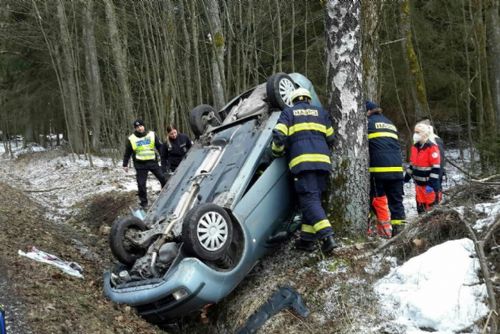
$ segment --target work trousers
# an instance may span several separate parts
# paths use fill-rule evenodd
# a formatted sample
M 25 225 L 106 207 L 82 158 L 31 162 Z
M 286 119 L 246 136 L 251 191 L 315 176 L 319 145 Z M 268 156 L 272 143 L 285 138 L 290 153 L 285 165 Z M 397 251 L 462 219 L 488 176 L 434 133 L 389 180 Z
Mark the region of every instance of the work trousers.
M 433 190 L 431 191 L 426 190 L 428 189 L 426 185 L 416 185 L 415 188 L 416 192 L 416 196 L 417 212 L 420 214 L 424 213 L 432 208 L 435 202 L 436 193 Z
M 397 225 L 404 224 L 405 218 L 405 212 L 403 202 L 403 197 L 404 193 L 403 186 L 403 180 L 392 180 L 377 179 L 372 176 L 370 184 L 370 195 L 372 207 L 376 214 L 379 221 L 387 221 L 388 217 L 387 209 L 385 209 L 376 203 L 385 203 L 385 201 L 376 200 L 386 195 L 387 199 L 388 207 L 390 214 L 391 225 Z
M 138 196 L 140 201 L 140 205 L 144 207 L 148 205 L 147 192 L 147 182 L 148 172 L 150 172 L 157 178 L 160 183 L 162 188 L 165 186 L 166 180 L 160 167 L 158 164 L 146 168 L 136 169 L 136 178 L 138 186 Z
M 294 176 L 294 187 L 297 194 L 300 207 L 302 214 L 301 237 L 303 240 L 312 241 L 318 239 L 322 239 L 333 235 L 333 230 L 331 225 L 321 204 L 321 198 L 322 192 L 326 189 L 328 173 L 316 171 L 304 171 Z

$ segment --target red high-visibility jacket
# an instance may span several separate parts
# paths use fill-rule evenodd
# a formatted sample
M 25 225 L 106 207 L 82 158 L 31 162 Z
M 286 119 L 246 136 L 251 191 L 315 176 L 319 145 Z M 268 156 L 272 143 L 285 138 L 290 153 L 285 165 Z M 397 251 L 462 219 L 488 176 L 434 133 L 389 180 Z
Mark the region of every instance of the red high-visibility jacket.
M 430 185 L 434 190 L 436 192 L 440 190 L 439 178 L 440 168 L 440 154 L 438 145 L 429 141 L 422 145 L 418 143 L 412 146 L 410 157 L 410 166 L 408 171 L 411 175 L 417 185 Z

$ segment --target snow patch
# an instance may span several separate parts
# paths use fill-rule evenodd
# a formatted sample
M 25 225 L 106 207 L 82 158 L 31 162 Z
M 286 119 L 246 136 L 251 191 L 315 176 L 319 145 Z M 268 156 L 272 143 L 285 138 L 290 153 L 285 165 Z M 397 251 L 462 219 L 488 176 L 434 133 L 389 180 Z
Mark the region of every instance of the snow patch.
M 379 295 L 382 306 L 388 314 L 392 314 L 395 318 L 392 322 L 407 328 L 407 333 L 423 333 L 420 329 L 425 328 L 434 330 L 438 333 L 449 333 L 462 330 L 471 326 L 478 320 L 488 314 L 488 307 L 482 302 L 486 297 L 486 288 L 484 284 L 479 284 L 477 273 L 479 266 L 478 260 L 473 257 L 475 254 L 473 242 L 469 239 L 462 239 L 447 242 L 431 248 L 423 254 L 411 259 L 401 266 L 393 270 L 374 285 L 374 289 Z

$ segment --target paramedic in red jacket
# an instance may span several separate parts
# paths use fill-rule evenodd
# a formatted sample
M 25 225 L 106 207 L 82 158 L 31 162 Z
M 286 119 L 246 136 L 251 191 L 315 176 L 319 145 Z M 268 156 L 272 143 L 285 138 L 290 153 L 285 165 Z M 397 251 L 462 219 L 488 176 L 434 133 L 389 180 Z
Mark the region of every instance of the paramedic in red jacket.
M 441 188 L 439 180 L 441 164 L 439 147 L 436 143 L 432 132 L 428 124 L 419 123 L 415 126 L 413 138 L 414 145 L 412 147 L 410 157 L 410 164 L 404 181 L 409 181 L 411 177 L 416 185 L 416 192 L 417 212 L 420 214 L 430 210 L 435 205 L 439 203 L 439 192 Z

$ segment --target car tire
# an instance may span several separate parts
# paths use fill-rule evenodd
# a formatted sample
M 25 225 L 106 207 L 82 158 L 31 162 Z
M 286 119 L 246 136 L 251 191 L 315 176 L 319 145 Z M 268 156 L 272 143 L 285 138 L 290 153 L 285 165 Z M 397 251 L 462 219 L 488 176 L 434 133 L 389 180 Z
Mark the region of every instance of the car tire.
M 203 260 L 214 261 L 221 259 L 227 251 L 232 241 L 233 228 L 231 219 L 228 213 L 221 207 L 215 204 L 209 203 L 204 203 L 193 208 L 186 214 L 182 228 L 182 237 L 184 244 L 184 249 L 189 253 Z
M 189 120 L 191 128 L 195 136 L 198 137 L 202 135 L 205 131 L 208 125 L 217 126 L 222 123 L 215 109 L 209 105 L 203 104 L 198 106 L 191 110 Z M 211 113 L 213 114 L 213 118 L 209 120 L 207 118 Z
M 136 260 L 145 254 L 146 250 L 132 245 L 127 239 L 127 232 L 137 231 L 143 231 L 147 229 L 146 224 L 139 218 L 133 216 L 129 216 L 118 220 L 112 225 L 109 238 L 110 246 L 112 253 L 120 262 L 126 265 L 133 265 Z
M 291 77 L 285 73 L 278 73 L 270 77 L 269 77 L 266 83 L 266 91 L 269 103 L 270 103 L 271 107 L 278 108 L 282 110 L 293 105 L 290 99 L 290 95 L 292 91 L 296 89 L 296 85 Z

